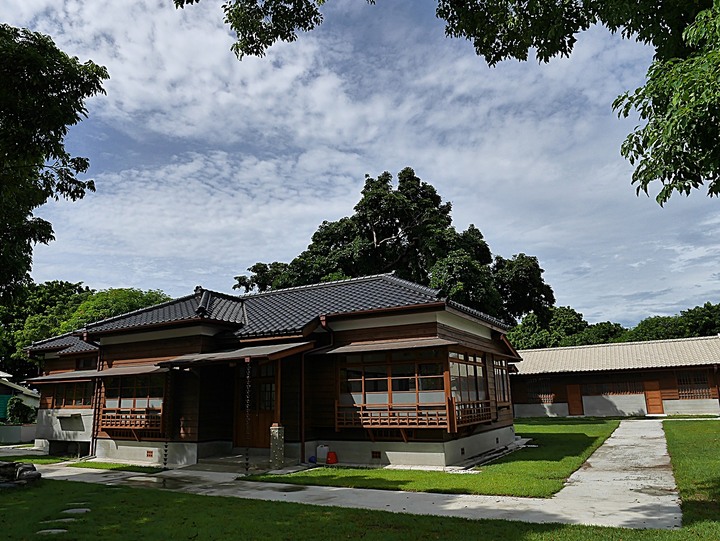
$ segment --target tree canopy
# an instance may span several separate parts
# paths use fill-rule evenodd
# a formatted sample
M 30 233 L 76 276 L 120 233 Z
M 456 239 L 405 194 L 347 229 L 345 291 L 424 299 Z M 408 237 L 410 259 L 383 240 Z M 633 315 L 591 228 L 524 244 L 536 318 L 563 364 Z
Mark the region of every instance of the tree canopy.
M 618 97 L 613 106 L 621 116 L 628 116 L 635 109 L 643 122 L 626 139 L 621 148 L 622 155 L 635 165 L 632 181 L 640 191 L 647 193 L 651 185 L 661 184 L 657 200 L 662 206 L 674 192 L 686 194 L 706 184 L 710 196 L 720 195 L 720 151 L 717 144 L 720 125 L 720 0 L 672 0 L 661 2 L 650 0 L 519 0 L 487 1 L 437 0 L 436 16 L 446 22 L 446 36 L 469 40 L 479 55 L 492 65 L 507 59 L 527 60 L 532 50 L 539 61 L 546 62 L 557 56 L 570 56 L 577 40 L 577 34 L 593 25 L 602 25 L 623 37 L 652 46 L 656 56 L 648 71 L 646 85 Z M 327 0 L 228 0 L 223 5 L 225 21 L 238 37 L 232 48 L 239 59 L 247 55 L 263 56 L 269 47 L 278 41 L 295 42 L 299 31 L 311 31 L 323 22 L 321 7 Z M 200 0 L 173 0 L 177 9 L 196 3 Z
M 353 215 L 333 222 L 324 221 L 313 235 L 310 246 L 290 262 L 256 263 L 248 269 L 251 274 L 236 276 L 234 288 L 249 291 L 294 286 L 381 273 L 394 272 L 398 277 L 439 289 L 450 298 L 511 323 L 531 310 L 541 314 L 554 304 L 553 290 L 542 279 L 543 270 L 535 257 L 518 254 L 509 259 L 498 256 L 494 258 L 480 230 L 471 224 L 466 230 L 459 232 L 452 225 L 451 204 L 443 201 L 433 186 L 423 181 L 408 167 L 399 172 L 396 188 L 391 173 L 385 172 L 375 178 L 366 175 L 362 196 Z
M 90 162 L 85 158 L 73 156 L 65 149 L 64 140 L 69 127 L 77 123 L 87 114 L 84 100 L 103 91 L 101 82 L 109 77 L 106 70 L 90 61 L 83 63 L 59 50 L 48 36 L 0 23 L 0 139 L 0 297 L 5 298 L 23 283 L 27 283 L 32 263 L 32 246 L 37 243 L 47 243 L 54 238 L 51 223 L 33 215 L 34 211 L 51 198 L 77 200 L 96 188 L 91 180 L 82 180 L 77 177 L 87 171 Z
M 669 316 L 651 316 L 642 320 L 634 327 L 628 329 L 619 324 L 608 321 L 590 324 L 584 319 L 583 315 L 570 307 L 554 307 L 550 309 L 551 318 L 545 323 L 541 322 L 535 314 L 531 313 L 524 317 L 521 323 L 508 333 L 508 339 L 519 349 L 539 349 L 553 347 L 577 346 L 618 342 L 661 340 L 720 335 L 720 304 L 704 303 L 704 305 L 681 311 L 679 315 Z
M 22 350 L 34 342 L 79 329 L 88 323 L 160 303 L 170 299 L 163 292 L 155 290 L 144 291 L 132 288 L 122 288 L 94 291 L 80 283 L 74 283 L 62 281 L 53 281 L 40 284 L 32 283 L 18 287 L 13 301 L 0 305 L 0 369 L 21 378 L 36 374 L 37 369 Z

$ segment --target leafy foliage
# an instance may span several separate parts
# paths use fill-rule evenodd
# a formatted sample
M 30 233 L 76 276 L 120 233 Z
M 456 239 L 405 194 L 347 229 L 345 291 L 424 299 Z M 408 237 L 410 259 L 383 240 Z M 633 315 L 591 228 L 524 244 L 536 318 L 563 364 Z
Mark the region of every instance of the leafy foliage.
M 19 425 L 22 424 L 26 424 L 34 422 L 37 414 L 36 409 L 24 403 L 19 396 L 14 396 L 7 402 L 7 423 Z
M 23 350 L 33 342 L 79 329 L 88 323 L 160 303 L 170 299 L 162 291 L 153 290 L 143 291 L 131 288 L 121 288 L 95 292 L 80 283 L 53 281 L 40 284 L 31 283 L 18 289 L 16 302 L 0 306 L 0 368 L 18 377 L 27 377 L 35 374 L 37 370 Z
M 69 128 L 86 116 L 85 99 L 103 92 L 101 84 L 108 76 L 106 69 L 90 61 L 82 63 L 59 50 L 48 36 L 0 23 L 0 81 L 0 216 L 0 297 L 7 298 L 19 285 L 29 283 L 28 275 L 32 262 L 32 246 L 37 243 L 47 243 L 55 237 L 50 223 L 33 215 L 33 211 L 51 198 L 77 200 L 96 188 L 92 180 L 79 180 L 78 175 L 87 172 L 89 161 L 85 158 L 71 156 L 64 147 L 64 140 Z
M 657 58 L 648 69 L 646 85 L 621 96 L 613 103 L 620 115 L 627 117 L 634 108 L 645 124 L 635 128 L 622 145 L 621 153 L 632 163 L 638 163 L 633 175 L 633 183 L 637 183 L 637 190 L 647 193 L 650 183 L 658 179 L 663 186 L 656 198 L 661 205 L 669 200 L 673 192 L 689 195 L 692 190 L 708 183 L 708 196 L 720 195 L 720 147 L 716 144 L 720 137 L 720 0 L 716 0 L 712 9 L 701 12 L 694 23 L 685 30 L 683 37 L 690 52 L 688 56 L 667 59 Z
M 538 349 L 552 347 L 577 346 L 617 342 L 660 340 L 720 335 L 720 303 L 715 305 L 707 301 L 704 305 L 685 310 L 674 316 L 651 316 L 640 321 L 635 327 L 628 329 L 619 324 L 607 321 L 589 325 L 584 319 L 582 314 L 569 307 L 550 308 L 552 316 L 547 324 L 543 324 L 535 314 L 531 313 L 524 317 L 521 323 L 508 333 L 508 339 L 519 349 Z
M 543 314 L 554 302 L 553 290 L 544 282 L 537 258 L 520 253 L 508 259 L 493 256 L 480 230 L 473 225 L 459 233 L 452 225 L 451 204 L 443 201 L 433 186 L 422 181 L 409 166 L 398 174 L 397 188 L 393 188 L 393 176 L 387 171 L 375 178 L 366 176 L 361 198 L 353 215 L 334 222 L 324 221 L 313 235 L 310 246 L 289 263 L 257 263 L 248 269 L 252 274 L 236 276 L 234 288 L 258 291 L 375 274 L 394 272 L 398 277 L 439 289 L 449 298 L 512 323 L 530 310 Z

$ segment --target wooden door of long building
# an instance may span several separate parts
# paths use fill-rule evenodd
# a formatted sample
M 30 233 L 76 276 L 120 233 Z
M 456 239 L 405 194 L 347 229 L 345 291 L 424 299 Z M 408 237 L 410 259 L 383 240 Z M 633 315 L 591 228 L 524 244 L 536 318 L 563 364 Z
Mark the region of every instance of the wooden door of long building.
M 238 363 L 236 383 L 235 430 L 234 445 L 237 447 L 270 448 L 270 427 L 273 422 L 275 414 L 275 371 L 273 362 L 268 362 L 261 364 L 254 362 L 250 366 L 250 374 L 248 379 L 247 365 Z
M 571 416 L 576 416 L 583 415 L 584 411 L 581 388 L 580 384 L 569 384 L 567 387 L 568 413 Z
M 646 402 L 647 414 L 663 414 L 664 410 L 659 381 L 644 381 L 644 391 Z

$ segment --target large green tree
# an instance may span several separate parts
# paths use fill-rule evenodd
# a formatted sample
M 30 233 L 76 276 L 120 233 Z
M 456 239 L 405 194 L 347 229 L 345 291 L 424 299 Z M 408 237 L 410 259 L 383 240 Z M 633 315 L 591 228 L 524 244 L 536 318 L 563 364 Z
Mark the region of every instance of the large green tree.
M 85 100 L 103 91 L 101 82 L 108 77 L 106 69 L 89 61 L 83 63 L 59 50 L 48 36 L 0 23 L 0 298 L 5 299 L 21 284 L 28 283 L 32 260 L 32 248 L 37 243 L 47 243 L 54 239 L 52 225 L 32 213 L 51 198 L 76 200 L 95 189 L 92 181 L 78 178 L 90 167 L 87 158 L 73 156 L 65 149 L 64 140 L 69 128 L 87 115 Z
M 160 303 L 170 299 L 163 292 L 155 290 L 144 291 L 132 288 L 119 288 L 94 292 L 80 283 L 54 281 L 41 284 L 30 283 L 17 289 L 14 302 L 0 306 L 0 370 L 8 372 L 19 378 L 30 376 L 37 372 L 36 365 L 30 361 L 25 353 L 24 348 L 36 341 L 79 329 L 88 323 Z
M 653 46 L 655 54 L 645 85 L 620 97 L 614 104 L 620 115 L 628 116 L 635 109 L 643 121 L 626 139 L 620 151 L 636 168 L 632 178 L 638 189 L 647 193 L 651 185 L 661 184 L 657 200 L 662 205 L 675 192 L 686 194 L 706 183 L 709 195 L 720 194 L 720 153 L 717 143 L 720 127 L 720 0 L 523 0 L 437 0 L 436 16 L 446 22 L 446 36 L 468 39 L 491 66 L 505 59 L 527 60 L 532 50 L 540 61 L 546 62 L 557 56 L 570 56 L 577 39 L 577 34 L 596 24 L 605 26 L 620 36 Z M 248 55 L 262 56 L 277 41 L 295 41 L 299 31 L 311 31 L 324 21 L 321 7 L 327 0 L 227 0 L 223 5 L 225 21 L 238 36 L 232 48 L 239 58 Z M 176 7 L 181 8 L 200 0 L 174 0 Z
M 290 262 L 257 263 L 249 268 L 250 274 L 235 277 L 235 289 L 264 291 L 268 289 L 391 272 L 402 278 L 439 289 L 450 298 L 510 322 L 532 310 L 542 313 L 555 303 L 552 290 L 544 281 L 538 259 L 521 253 L 509 259 L 493 256 L 480 230 L 473 225 L 459 233 L 452 225 L 451 204 L 443 201 L 433 186 L 421 180 L 411 168 L 405 168 L 398 175 L 396 188 L 391 173 L 385 172 L 376 178 L 366 176 L 361 198 L 355 207 L 354 215 L 332 222 L 324 221 L 313 235 L 309 247 Z

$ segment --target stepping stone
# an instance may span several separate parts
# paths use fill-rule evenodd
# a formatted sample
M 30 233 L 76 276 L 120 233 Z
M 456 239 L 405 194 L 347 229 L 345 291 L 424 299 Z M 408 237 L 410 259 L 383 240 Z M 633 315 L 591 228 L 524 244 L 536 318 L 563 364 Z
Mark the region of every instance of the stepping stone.
M 74 509 L 69 509 L 62 511 L 62 513 L 67 514 L 82 514 L 87 513 L 91 511 L 91 509 L 87 508 L 72 508 Z
M 36 534 L 41 535 L 50 535 L 67 533 L 69 531 L 65 529 L 47 529 L 45 530 L 41 530 L 36 532 Z
M 75 518 L 58 518 L 60 519 L 56 519 L 48 520 L 40 522 L 40 524 L 56 523 L 58 522 L 67 523 L 77 521 L 77 519 Z
M 89 505 L 89 502 L 68 502 L 67 505 L 74 506 L 84 506 Z

